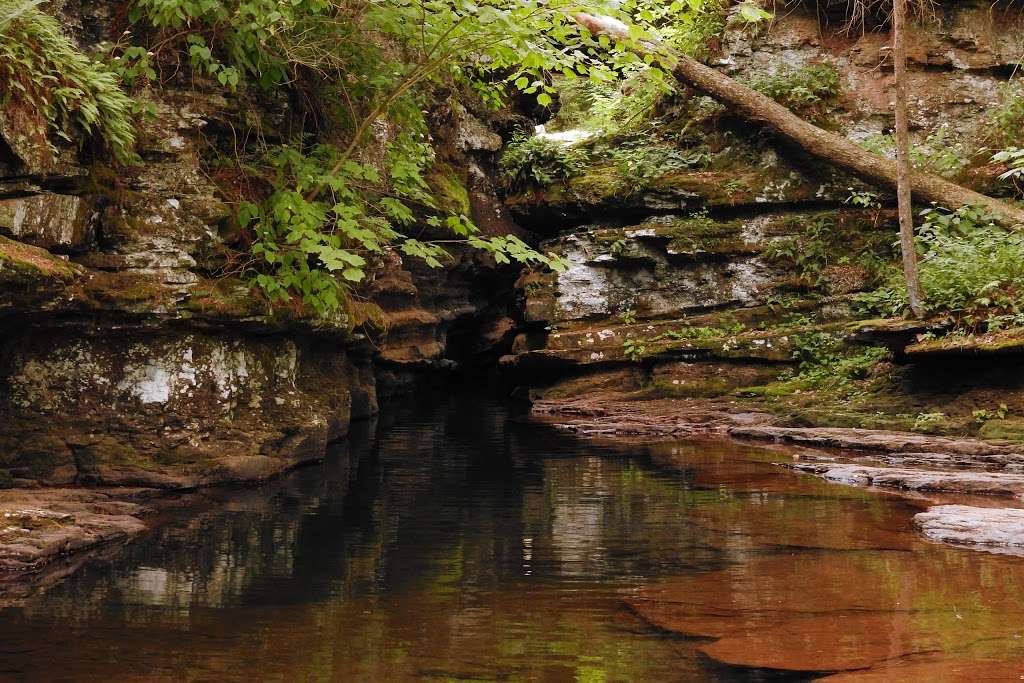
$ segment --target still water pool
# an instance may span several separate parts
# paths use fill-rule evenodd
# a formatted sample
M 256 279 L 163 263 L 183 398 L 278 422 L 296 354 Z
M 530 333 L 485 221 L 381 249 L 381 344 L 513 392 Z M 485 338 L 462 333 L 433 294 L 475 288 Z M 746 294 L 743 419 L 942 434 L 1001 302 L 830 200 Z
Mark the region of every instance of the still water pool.
M 358 428 L 322 465 L 302 469 L 264 488 L 215 493 L 216 503 L 186 512 L 106 559 L 95 559 L 68 581 L 0 612 L 0 680 L 81 681 L 584 681 L 803 680 L 848 667 L 875 680 L 911 680 L 932 666 L 927 680 L 970 680 L 984 670 L 1006 677 L 1024 657 L 1024 560 L 937 546 L 918 539 L 910 527 L 915 501 L 827 483 L 771 466 L 786 454 L 722 441 L 663 444 L 594 443 L 513 417 L 505 406 L 473 395 L 440 400 L 433 396 L 390 407 L 381 421 Z

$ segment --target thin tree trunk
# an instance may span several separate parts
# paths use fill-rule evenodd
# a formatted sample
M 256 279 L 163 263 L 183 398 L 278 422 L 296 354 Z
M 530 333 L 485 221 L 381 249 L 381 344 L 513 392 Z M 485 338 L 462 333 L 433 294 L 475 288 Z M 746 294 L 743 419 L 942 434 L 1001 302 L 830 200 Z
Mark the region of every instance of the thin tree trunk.
M 918 272 L 917 256 L 914 241 L 914 227 L 911 194 L 911 174 L 906 75 L 906 0 L 893 0 L 893 15 L 892 26 L 895 85 L 895 134 L 897 150 L 897 194 L 901 252 L 909 305 L 914 316 L 921 318 L 924 314 Z
M 843 169 L 869 183 L 887 189 L 896 190 L 898 183 L 896 162 L 864 150 L 846 138 L 819 128 L 795 115 L 786 108 L 760 93 L 682 54 L 676 54 L 672 72 L 676 79 L 701 91 L 729 107 L 731 113 L 747 120 L 758 123 L 827 163 Z M 938 177 L 918 171 L 911 171 L 910 178 L 914 197 L 922 202 L 934 202 L 949 208 L 971 205 L 987 208 L 1003 225 L 1024 227 L 1024 210 L 968 189 Z M 575 15 L 576 20 L 594 33 L 607 33 L 624 40 L 629 39 L 626 27 L 616 20 L 582 14 Z

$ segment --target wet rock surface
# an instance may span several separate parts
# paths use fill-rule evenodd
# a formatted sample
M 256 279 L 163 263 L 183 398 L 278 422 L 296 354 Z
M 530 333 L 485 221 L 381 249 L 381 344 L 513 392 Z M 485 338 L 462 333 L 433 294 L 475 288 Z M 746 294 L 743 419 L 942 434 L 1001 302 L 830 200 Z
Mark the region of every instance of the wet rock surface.
M 90 549 L 107 542 L 129 538 L 146 530 L 144 519 L 156 512 L 147 503 L 147 498 L 152 498 L 153 491 L 122 489 L 99 489 L 55 488 L 51 489 L 10 489 L 0 491 L 0 590 L 4 587 L 4 578 L 10 578 L 13 573 L 37 570 L 60 557 Z
M 959 681 L 1004 681 L 1019 680 L 1021 675 L 1021 667 L 1014 662 L 987 661 L 983 659 L 976 661 L 928 661 L 929 655 L 924 655 L 919 662 L 900 663 L 866 670 L 840 673 L 819 679 L 833 683 L 912 683 L 918 681 L 933 681 L 939 683 L 953 683 Z
M 817 475 L 836 483 L 893 488 L 914 491 L 940 491 L 976 494 L 1020 497 L 1024 492 L 1024 476 L 1004 473 L 954 472 L 934 470 L 863 466 L 855 464 L 793 463 L 783 463 L 784 467 Z
M 994 443 L 978 439 L 941 437 L 921 434 L 852 428 L 809 428 L 764 426 L 760 427 L 739 427 L 732 431 L 734 436 L 761 440 L 771 440 L 798 444 L 829 447 L 878 451 L 890 453 L 942 453 L 963 455 L 980 458 L 995 462 L 1001 462 L 1000 456 L 1020 456 L 1021 448 L 1013 445 Z
M 643 401 L 631 396 L 608 393 L 537 401 L 531 410 L 535 419 L 580 435 L 600 439 L 625 436 L 662 442 L 711 435 L 795 445 L 789 460 L 775 464 L 837 484 L 866 487 L 908 495 L 946 495 L 948 503 L 960 498 L 991 497 L 993 502 L 977 507 L 963 507 L 961 518 L 953 514 L 960 506 L 952 505 L 946 514 L 924 515 L 916 526 L 930 539 L 959 545 L 1013 548 L 1024 535 L 1024 519 L 1019 510 L 996 507 L 1007 498 L 1024 499 L 1024 476 L 1021 472 L 1022 458 L 1017 447 L 1003 443 L 876 430 L 828 428 L 788 428 L 773 425 L 774 416 L 749 410 L 740 402 L 720 400 L 668 399 Z M 806 540 L 794 532 L 790 542 L 798 545 Z M 711 487 L 717 480 L 713 475 L 705 482 Z
M 535 419 L 584 436 L 601 436 L 618 435 L 665 439 L 704 434 L 726 434 L 737 425 L 769 423 L 775 418 L 769 414 L 747 411 L 727 401 L 701 400 L 661 400 L 639 401 L 627 396 L 611 394 L 596 395 L 592 393 L 586 396 L 534 402 L 531 412 Z
M 1015 508 L 995 508 L 960 505 L 943 505 L 933 507 L 915 516 L 914 523 L 927 538 L 947 543 L 969 546 L 979 546 L 991 551 L 1024 555 L 1024 510 Z

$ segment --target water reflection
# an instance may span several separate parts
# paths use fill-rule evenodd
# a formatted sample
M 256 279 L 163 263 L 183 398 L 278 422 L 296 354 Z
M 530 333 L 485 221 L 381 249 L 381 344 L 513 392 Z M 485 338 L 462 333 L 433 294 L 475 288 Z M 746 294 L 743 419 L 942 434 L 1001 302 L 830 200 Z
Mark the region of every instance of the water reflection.
M 659 596 L 699 593 L 724 602 L 734 600 L 738 583 L 703 579 L 724 571 L 752 578 L 794 566 L 790 558 L 854 553 L 871 558 L 915 557 L 937 575 L 964 550 L 937 554 L 909 530 L 914 507 L 902 501 L 779 470 L 769 464 L 778 454 L 732 444 L 700 443 L 636 446 L 596 445 L 513 420 L 502 407 L 468 396 L 446 401 L 430 399 L 388 411 L 388 421 L 356 433 L 321 466 L 300 471 L 268 488 L 217 494 L 218 500 L 198 515 L 191 511 L 109 561 L 96 561 L 57 589 L 0 613 L 0 676 L 6 680 L 529 680 L 573 681 L 636 680 L 746 680 L 770 677 L 769 672 L 717 665 L 700 650 L 707 642 L 672 639 L 633 613 Z M 1024 575 L 1012 558 L 994 558 L 986 563 L 960 562 L 961 580 L 940 599 L 966 599 L 993 581 L 1019 581 Z M 659 626 L 667 617 L 651 607 L 645 617 Z M 919 572 L 919 565 L 903 563 L 899 571 Z M 852 581 L 878 581 L 862 571 Z M 757 591 L 743 598 L 757 603 Z

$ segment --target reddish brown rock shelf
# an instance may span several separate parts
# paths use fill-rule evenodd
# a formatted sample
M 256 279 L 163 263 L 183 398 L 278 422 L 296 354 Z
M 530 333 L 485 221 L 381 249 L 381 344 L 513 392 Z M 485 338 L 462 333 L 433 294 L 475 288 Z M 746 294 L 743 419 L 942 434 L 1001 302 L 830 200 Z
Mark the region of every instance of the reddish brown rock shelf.
M 153 492 L 144 490 L 93 490 L 70 488 L 53 489 L 16 489 L 0 491 L 0 572 L 32 571 L 59 557 L 94 547 L 102 543 L 130 537 L 146 529 L 142 519 L 156 512 L 140 498 Z

